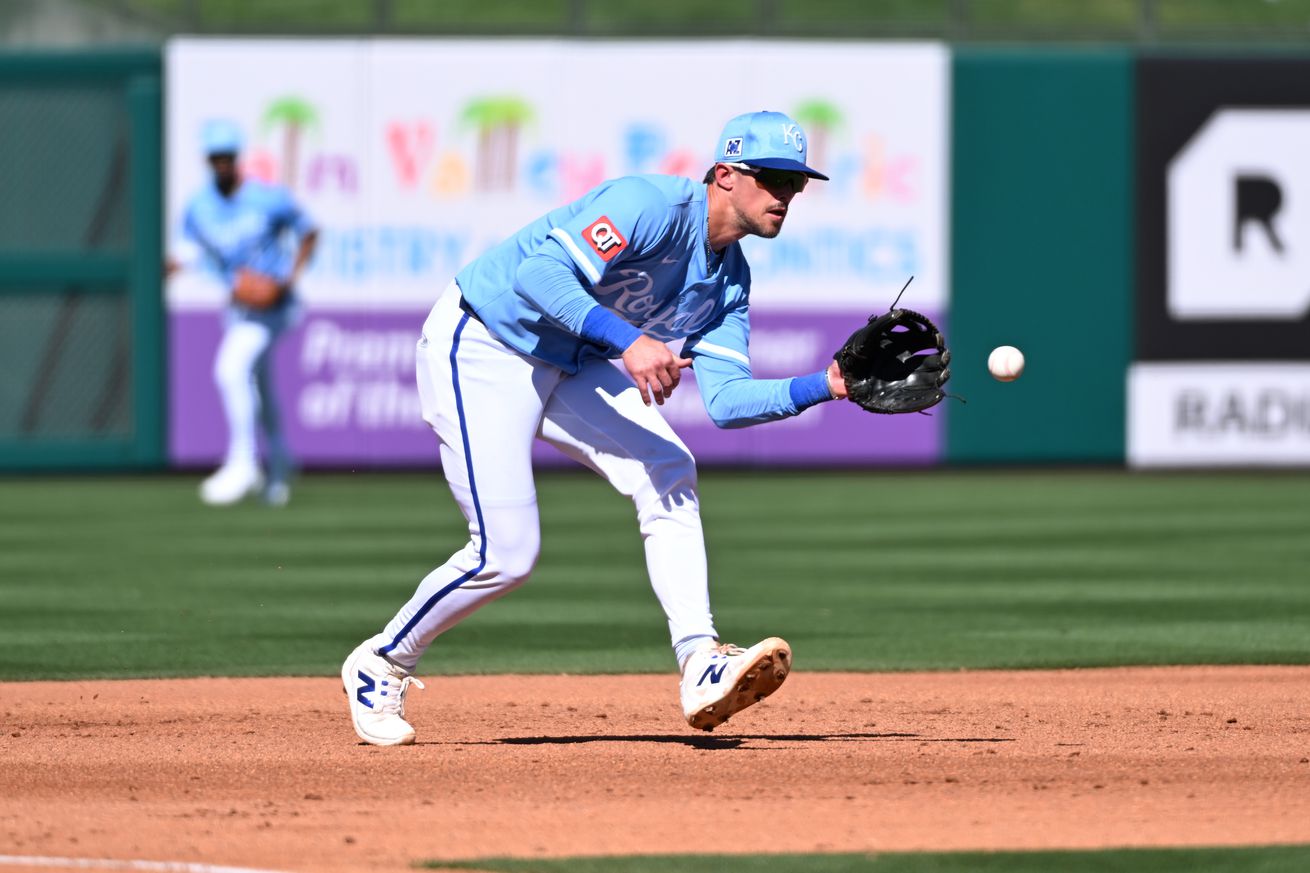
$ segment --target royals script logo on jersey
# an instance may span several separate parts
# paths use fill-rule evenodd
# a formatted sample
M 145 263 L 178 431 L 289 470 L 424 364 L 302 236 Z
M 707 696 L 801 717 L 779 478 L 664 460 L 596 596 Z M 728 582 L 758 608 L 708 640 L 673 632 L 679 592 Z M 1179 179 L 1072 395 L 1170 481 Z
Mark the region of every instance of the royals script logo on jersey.
M 673 296 L 658 293 L 651 275 L 645 271 L 624 269 L 608 277 L 608 281 L 595 286 L 594 294 L 602 303 L 645 332 L 663 341 L 671 341 L 684 338 L 700 330 L 711 321 L 716 312 L 721 289 L 717 282 L 694 283 Z
M 615 228 L 607 216 L 602 216 L 582 231 L 582 238 L 603 261 L 608 262 L 614 258 L 627 244 L 626 240 Z

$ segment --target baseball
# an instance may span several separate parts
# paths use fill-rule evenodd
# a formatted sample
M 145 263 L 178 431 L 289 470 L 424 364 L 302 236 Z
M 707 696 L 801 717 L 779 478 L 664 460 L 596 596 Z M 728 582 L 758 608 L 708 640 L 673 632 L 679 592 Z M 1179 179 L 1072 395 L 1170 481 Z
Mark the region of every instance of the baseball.
M 988 358 L 987 367 L 992 376 L 999 381 L 1006 382 L 1015 380 L 1022 374 L 1025 364 L 1024 354 L 1014 346 L 1004 345 L 993 349 Z

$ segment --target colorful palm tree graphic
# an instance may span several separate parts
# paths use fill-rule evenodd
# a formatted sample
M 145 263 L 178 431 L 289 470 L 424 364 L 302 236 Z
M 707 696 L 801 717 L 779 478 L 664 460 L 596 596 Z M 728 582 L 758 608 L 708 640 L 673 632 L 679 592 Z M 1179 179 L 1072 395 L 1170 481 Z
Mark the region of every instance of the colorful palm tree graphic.
M 475 98 L 466 105 L 460 116 L 460 123 L 466 127 L 471 126 L 477 128 L 478 138 L 475 175 L 475 186 L 479 191 L 510 190 L 515 186 L 518 139 L 522 127 L 535 119 L 532 107 L 522 99 L 511 95 Z
M 808 154 L 809 165 L 820 170 L 827 166 L 826 153 L 832 132 L 844 125 L 844 119 L 839 109 L 832 103 L 822 99 L 816 98 L 804 101 L 796 107 L 793 116 L 806 132 L 809 137 Z
M 302 132 L 309 128 L 318 126 L 317 110 L 308 102 L 295 96 L 286 96 L 277 99 L 270 104 L 263 114 L 261 125 L 264 132 L 280 125 L 283 127 L 283 156 L 281 182 L 289 188 L 294 188 L 297 172 L 298 151 Z

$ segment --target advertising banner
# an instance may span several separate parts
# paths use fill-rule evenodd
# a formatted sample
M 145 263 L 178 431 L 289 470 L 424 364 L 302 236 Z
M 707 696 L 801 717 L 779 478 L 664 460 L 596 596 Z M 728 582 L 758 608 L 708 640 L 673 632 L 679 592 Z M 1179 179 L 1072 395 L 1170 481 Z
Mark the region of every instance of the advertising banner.
M 1285 59 L 1151 58 L 1138 61 L 1138 255 L 1136 365 L 1130 378 L 1129 459 L 1137 465 L 1310 463 L 1310 446 L 1304 438 L 1304 412 L 1310 344 L 1310 134 L 1310 61 Z
M 744 111 L 771 107 L 793 115 L 809 133 L 809 162 L 833 178 L 802 193 L 778 239 L 742 241 L 752 268 L 752 357 L 758 377 L 798 375 L 820 369 L 850 330 L 890 302 L 910 274 L 916 277 L 904 303 L 942 320 L 949 291 L 946 256 L 948 55 L 944 45 L 741 41 L 707 49 L 701 42 L 577 42 L 558 40 L 178 40 L 167 47 L 167 208 L 170 249 L 177 244 L 184 204 L 208 180 L 199 135 L 207 119 L 230 118 L 246 131 L 243 173 L 286 185 L 322 229 L 317 255 L 299 290 L 305 317 L 276 350 L 276 379 L 294 451 L 304 464 L 409 464 L 435 457 L 435 441 L 416 414 L 412 347 L 428 309 L 461 266 L 529 221 L 611 177 L 652 172 L 700 178 L 713 161 L 713 145 L 725 120 Z M 940 417 L 875 418 L 829 404 L 791 421 L 733 433 L 716 430 L 690 390 L 665 411 L 699 459 L 732 462 L 931 462 L 939 456 Z M 203 269 L 176 273 L 166 288 L 171 336 L 170 455 L 175 464 L 210 463 L 220 455 L 225 431 L 210 373 L 226 291 Z
M 1310 364 L 1189 362 L 1173 364 L 1152 362 L 1135 364 L 1129 375 L 1129 460 L 1135 466 L 1241 465 L 1258 466 L 1304 465 L 1310 462 Z

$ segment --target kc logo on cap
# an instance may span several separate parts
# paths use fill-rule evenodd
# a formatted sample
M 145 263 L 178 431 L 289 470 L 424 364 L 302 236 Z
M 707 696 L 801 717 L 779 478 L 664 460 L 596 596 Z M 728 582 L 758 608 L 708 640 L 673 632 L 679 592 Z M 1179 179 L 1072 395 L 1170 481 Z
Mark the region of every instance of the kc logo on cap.
M 790 142 L 794 145 L 797 152 L 804 152 L 805 148 L 804 138 L 798 125 L 794 123 L 782 125 L 784 143 Z

